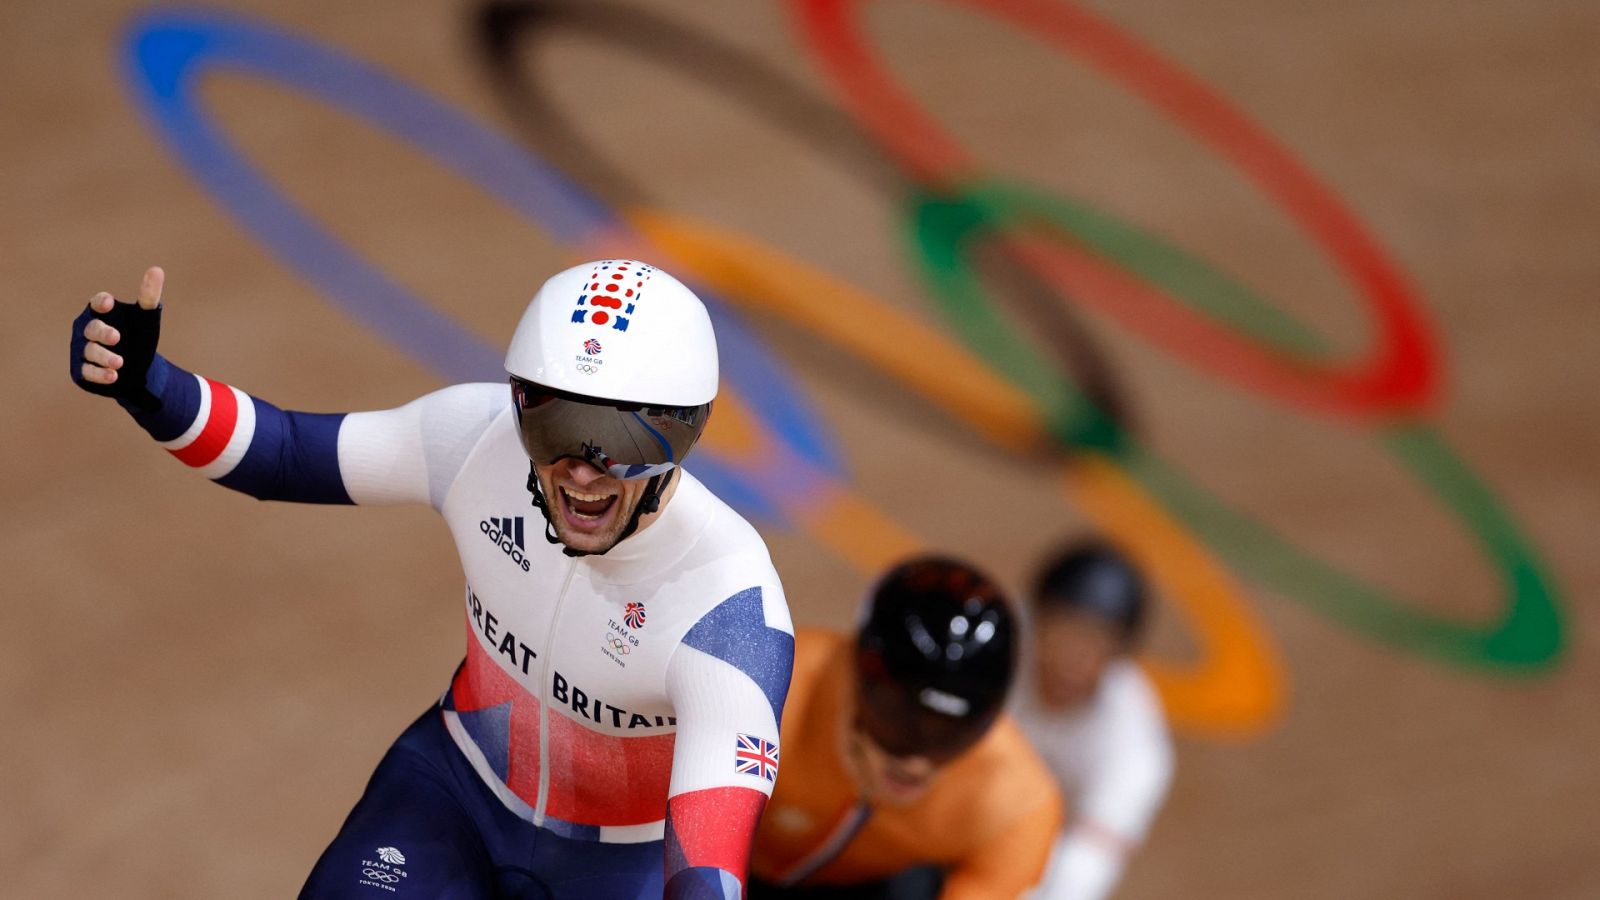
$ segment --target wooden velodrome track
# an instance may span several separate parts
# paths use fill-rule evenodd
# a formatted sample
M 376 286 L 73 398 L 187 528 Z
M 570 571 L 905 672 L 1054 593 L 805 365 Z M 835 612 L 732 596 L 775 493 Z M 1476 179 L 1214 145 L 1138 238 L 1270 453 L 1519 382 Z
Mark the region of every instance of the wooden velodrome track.
M 1176 470 L 1325 564 L 1475 634 L 1506 616 L 1503 576 L 1455 514 L 1397 459 L 1446 479 L 1435 446 L 1446 445 L 1505 511 L 1526 557 L 1519 638 L 1449 642 L 1317 593 L 1313 571 L 1257 557 L 1228 520 L 1188 531 L 1098 455 L 1069 469 L 1049 455 L 996 449 L 977 422 L 1017 444 L 1036 428 L 1018 389 L 991 372 L 1024 367 L 1026 337 L 965 352 L 905 251 L 906 177 L 893 148 L 936 146 L 905 122 L 866 112 L 869 131 L 849 131 L 836 85 L 783 3 L 627 1 L 682 27 L 617 13 L 607 25 L 510 35 L 496 82 L 478 36 L 478 3 L 239 3 L 242 27 L 271 25 L 393 74 L 491 131 L 532 144 L 613 205 L 687 258 L 710 226 L 854 285 L 789 307 L 755 288 L 780 262 L 696 262 L 745 317 L 741 347 L 776 360 L 820 425 L 836 465 L 800 461 L 759 424 L 768 404 L 746 383 L 715 419 L 705 458 L 741 461 L 776 510 L 761 517 L 798 621 L 846 625 L 872 565 L 917 542 L 971 556 L 1015 586 L 1050 543 L 1095 527 L 1126 527 L 1169 584 L 1148 652 L 1185 724 L 1173 795 L 1119 896 L 1130 898 L 1576 898 L 1600 895 L 1593 815 L 1600 802 L 1595 526 L 1600 255 L 1600 5 L 1556 2 L 1132 2 L 1094 6 L 1155 61 L 1186 71 L 1244 113 L 1218 139 L 1237 139 L 1247 118 L 1325 186 L 1411 284 L 1438 353 L 1436 395 L 1399 426 L 1377 413 L 1320 412 L 1190 362 L 1199 347 L 1164 311 L 1128 325 L 1112 303 L 1009 313 L 1032 336 L 1075 320 L 1137 436 Z M 181 363 L 291 408 L 337 410 L 393 406 L 444 383 L 438 368 L 376 334 L 384 314 L 351 313 L 318 278 L 266 244 L 177 153 L 149 112 L 124 47 L 156 7 L 128 1 L 0 4 L 5 86 L 0 109 L 0 265 L 15 318 L 6 347 L 0 627 L 0 894 L 10 897 L 280 897 L 292 894 L 394 735 L 440 692 L 461 652 L 458 570 L 447 535 L 428 510 L 267 506 L 216 488 L 167 458 L 115 409 L 70 387 L 63 370 L 68 323 L 93 290 L 133 291 L 146 264 L 168 268 L 165 350 Z M 1115 214 L 1241 279 L 1352 362 L 1365 358 L 1380 329 L 1325 253 L 1238 168 L 1098 68 L 965 5 L 886 0 L 861 14 L 875 51 L 916 100 L 992 174 Z M 496 349 L 543 276 L 608 244 L 570 245 L 410 142 L 269 75 L 219 71 L 198 82 L 198 105 L 279 192 L 381 271 Z M 735 49 L 764 72 L 711 88 L 674 66 L 686 33 Z M 1427 421 L 1441 444 L 1396 433 Z M 798 500 L 793 486 L 821 478 L 827 490 Z M 875 367 L 901 354 L 902 380 Z

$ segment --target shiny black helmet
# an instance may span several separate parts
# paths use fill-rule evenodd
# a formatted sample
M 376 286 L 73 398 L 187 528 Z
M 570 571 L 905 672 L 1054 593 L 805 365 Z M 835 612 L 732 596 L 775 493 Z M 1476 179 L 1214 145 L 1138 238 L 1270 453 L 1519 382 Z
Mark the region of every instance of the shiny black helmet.
M 1142 633 L 1147 614 L 1147 593 L 1143 578 L 1130 560 L 1109 544 L 1098 541 L 1087 541 L 1069 546 L 1047 560 L 1041 567 L 1035 581 L 1033 596 L 1036 609 L 1041 613 L 1079 611 L 1090 613 L 1113 627 L 1127 646 L 1135 643 Z
M 858 635 L 856 661 L 859 685 L 858 724 L 877 745 L 894 756 L 923 756 L 941 760 L 953 758 L 979 740 L 1000 713 L 1015 667 L 1017 639 L 1013 613 L 997 584 L 973 567 L 948 558 L 919 557 L 900 564 L 885 575 L 870 596 Z

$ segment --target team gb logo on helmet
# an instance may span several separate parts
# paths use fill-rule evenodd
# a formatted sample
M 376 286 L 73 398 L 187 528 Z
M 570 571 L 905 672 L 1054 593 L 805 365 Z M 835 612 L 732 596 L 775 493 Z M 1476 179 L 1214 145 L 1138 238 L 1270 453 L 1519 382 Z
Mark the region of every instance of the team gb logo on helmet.
M 632 260 L 605 260 L 596 264 L 577 299 L 571 321 L 576 324 L 587 323 L 599 326 L 610 325 L 611 329 L 625 332 L 646 284 L 655 270 L 652 266 Z

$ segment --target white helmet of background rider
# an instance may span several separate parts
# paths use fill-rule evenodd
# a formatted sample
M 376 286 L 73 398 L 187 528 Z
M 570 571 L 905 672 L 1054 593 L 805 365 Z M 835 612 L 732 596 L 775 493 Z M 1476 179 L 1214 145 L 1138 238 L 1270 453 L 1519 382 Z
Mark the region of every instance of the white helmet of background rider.
M 671 473 L 703 433 L 718 386 L 718 355 L 710 318 L 701 299 L 671 275 L 642 261 L 614 259 L 583 263 L 552 276 L 538 291 L 516 327 L 506 358 L 521 439 L 532 463 L 545 466 L 570 455 L 622 480 L 650 479 L 623 537 L 633 532 L 640 514 L 654 512 Z M 537 505 L 549 515 L 536 477 L 530 473 L 529 487 Z

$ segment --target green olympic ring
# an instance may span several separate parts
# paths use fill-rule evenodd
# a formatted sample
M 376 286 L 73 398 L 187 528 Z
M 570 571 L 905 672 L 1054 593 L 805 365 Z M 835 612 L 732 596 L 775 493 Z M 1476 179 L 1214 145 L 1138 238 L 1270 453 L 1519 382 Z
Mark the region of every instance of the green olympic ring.
M 1090 249 L 1191 304 L 1283 346 L 1317 353 L 1324 344 L 1288 315 L 1272 307 L 1227 275 L 1138 228 L 1081 205 L 990 180 L 968 184 L 960 195 L 919 193 L 908 205 L 908 237 L 922 272 L 944 315 L 971 350 L 991 360 L 1036 400 L 1058 442 L 1114 458 L 1238 571 L 1336 621 L 1379 640 L 1459 664 L 1535 673 L 1553 666 L 1564 646 L 1564 626 L 1558 597 L 1541 564 L 1497 499 L 1448 447 L 1435 429 L 1419 421 L 1383 426 L 1383 442 L 1391 454 L 1462 520 L 1497 568 L 1509 594 L 1496 621 L 1478 625 L 1415 609 L 1315 558 L 1201 488 L 1102 413 L 1069 382 L 1057 376 L 1024 335 L 994 307 L 966 258 L 972 242 L 996 234 L 1074 238 Z

